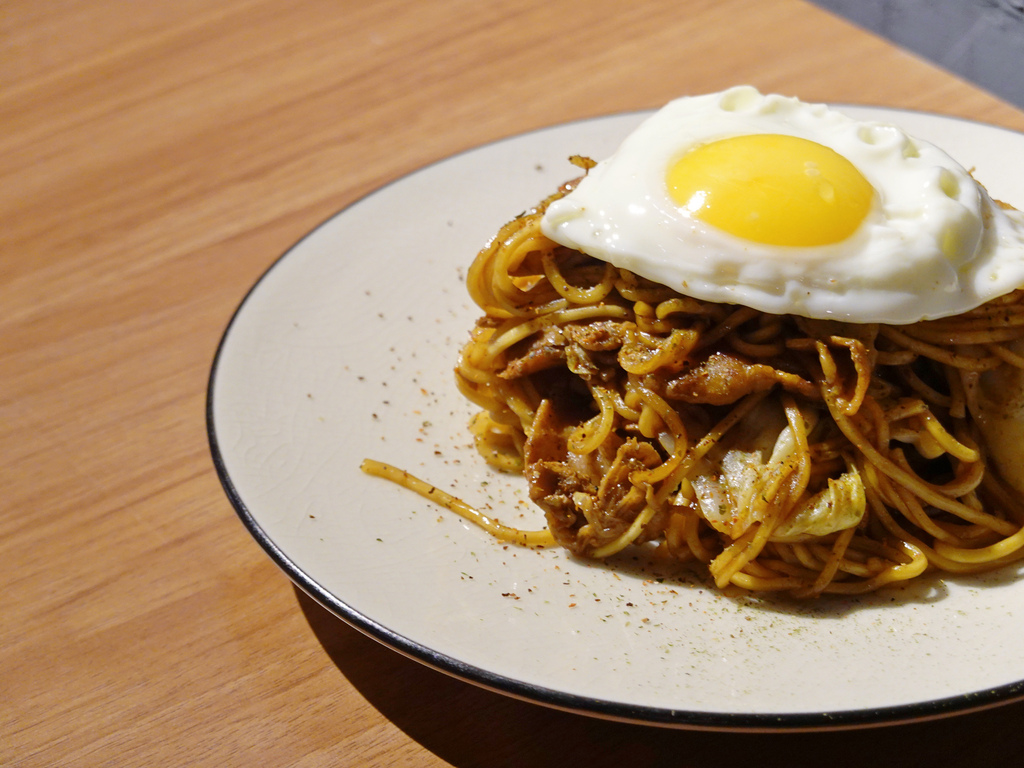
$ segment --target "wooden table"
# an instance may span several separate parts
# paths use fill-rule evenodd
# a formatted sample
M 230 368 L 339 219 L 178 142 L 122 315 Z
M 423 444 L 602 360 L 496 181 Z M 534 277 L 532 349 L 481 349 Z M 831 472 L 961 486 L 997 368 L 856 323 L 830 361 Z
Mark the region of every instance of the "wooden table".
M 771 763 L 775 755 L 790 766 L 1012 764 L 1024 746 L 1024 704 L 934 722 L 858 732 L 764 735 L 674 731 L 595 720 L 504 698 L 420 666 L 366 638 L 298 593 L 240 525 L 213 471 L 203 420 L 207 373 L 221 333 L 245 291 L 288 246 L 333 212 L 389 180 L 468 147 L 545 125 L 619 111 L 655 107 L 675 96 L 747 82 L 804 98 L 931 110 L 1024 130 L 1023 112 L 799 0 L 665 0 L 566 2 L 557 0 L 328 2 L 324 0 L 50 0 L 9 0 L 0 5 L 0 564 L 0 765 L 350 765 L 437 766 L 655 765 L 718 766 Z

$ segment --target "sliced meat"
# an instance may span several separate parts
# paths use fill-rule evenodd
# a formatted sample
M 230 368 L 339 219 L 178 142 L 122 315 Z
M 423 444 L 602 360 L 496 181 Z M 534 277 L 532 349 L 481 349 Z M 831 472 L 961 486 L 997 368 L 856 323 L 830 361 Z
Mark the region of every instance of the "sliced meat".
M 615 350 L 623 345 L 629 327 L 635 328 L 634 324 L 608 320 L 578 325 L 570 325 L 565 328 L 566 335 L 574 342 L 590 352 Z
M 560 543 L 574 553 L 585 555 L 623 533 L 646 505 L 645 488 L 633 486 L 628 479 L 634 471 L 652 467 L 662 460 L 657 450 L 649 443 L 614 436 L 593 453 L 583 456 L 568 451 L 569 438 L 576 425 L 561 418 L 552 402 L 546 399 L 538 409 L 525 450 L 526 476 L 529 483 L 531 499 L 545 510 L 550 528 Z
M 503 378 L 514 379 L 529 375 L 563 364 L 566 358 L 565 337 L 558 328 L 552 328 L 529 341 L 523 349 L 517 349 L 514 357 L 499 375 Z
M 733 403 L 751 393 L 768 390 L 777 385 L 806 397 L 815 398 L 819 395 L 815 385 L 799 376 L 759 363 L 751 363 L 737 356 L 723 352 L 715 352 L 697 366 L 670 380 L 665 387 L 665 397 L 691 403 L 702 403 L 714 405 L 725 405 Z

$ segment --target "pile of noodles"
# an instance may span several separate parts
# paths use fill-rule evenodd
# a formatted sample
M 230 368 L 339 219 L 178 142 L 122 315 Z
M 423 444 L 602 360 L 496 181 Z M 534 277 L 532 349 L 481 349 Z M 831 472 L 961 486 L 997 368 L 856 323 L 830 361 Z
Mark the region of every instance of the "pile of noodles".
M 636 545 L 657 546 L 657 554 L 709 576 L 719 588 L 788 592 L 799 597 L 828 593 L 862 593 L 936 569 L 956 574 L 994 569 L 1024 556 L 1024 502 L 987 459 L 968 401 L 977 376 L 1002 366 L 1024 367 L 1024 359 L 1010 348 L 1024 336 L 1024 292 L 1018 291 L 961 315 L 903 326 L 812 320 L 690 298 L 553 242 L 543 235 L 538 224 L 547 202 L 508 223 L 475 260 L 467 277 L 469 294 L 483 311 L 462 353 L 456 374 L 460 391 L 483 410 L 471 425 L 480 452 L 495 467 L 527 476 L 532 500 L 545 510 L 548 530 L 531 532 L 510 529 L 386 464 L 363 467 L 412 486 L 509 540 L 527 544 L 557 543 L 581 557 L 604 558 Z

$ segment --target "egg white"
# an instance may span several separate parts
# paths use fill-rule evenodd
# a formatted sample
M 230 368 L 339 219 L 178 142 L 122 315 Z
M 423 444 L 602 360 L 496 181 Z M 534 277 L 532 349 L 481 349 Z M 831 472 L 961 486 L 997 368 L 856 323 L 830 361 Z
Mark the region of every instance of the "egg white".
M 745 305 L 765 312 L 850 321 L 901 324 L 961 313 L 1024 285 L 1024 215 L 1000 208 L 961 165 L 935 145 L 909 136 L 894 125 L 857 121 L 827 106 L 776 95 L 763 95 L 748 85 L 718 93 L 674 100 L 648 119 L 624 141 L 612 157 L 597 164 L 570 194 L 550 204 L 542 220 L 542 231 L 553 240 L 699 299 Z M 854 234 L 839 243 L 813 247 L 770 246 L 741 239 L 691 217 L 669 195 L 665 176 L 670 165 L 689 149 L 714 140 L 745 134 L 784 134 L 811 140 L 830 148 L 849 160 L 877 191 L 874 207 Z

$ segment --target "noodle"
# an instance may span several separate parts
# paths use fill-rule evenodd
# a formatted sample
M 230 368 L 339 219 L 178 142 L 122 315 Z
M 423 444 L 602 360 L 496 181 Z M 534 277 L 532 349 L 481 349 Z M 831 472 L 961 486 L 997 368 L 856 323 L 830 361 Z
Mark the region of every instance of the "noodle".
M 361 468 L 364 472 L 396 482 L 445 507 L 483 528 L 500 540 L 506 541 L 526 546 L 552 546 L 555 542 L 549 531 L 525 531 L 509 527 L 485 515 L 469 505 L 403 470 L 382 462 L 367 459 L 362 462 Z
M 1024 558 L 1024 503 L 990 462 L 965 396 L 978 374 L 1005 366 L 1024 367 L 1017 342 L 1024 338 L 1024 292 L 1018 291 L 957 316 L 900 327 L 807 319 L 694 299 L 550 241 L 539 229 L 540 218 L 549 199 L 505 226 L 475 260 L 467 276 L 467 290 L 483 311 L 460 358 L 455 377 L 462 393 L 483 410 L 471 426 L 479 451 L 497 469 L 525 474 L 532 500 L 545 511 L 548 530 L 528 532 L 507 527 L 395 468 L 369 461 L 363 469 L 407 485 L 506 540 L 535 547 L 558 543 L 580 557 L 605 558 L 634 545 L 651 544 L 666 558 L 710 576 L 716 586 L 808 597 L 825 593 L 858 594 L 917 577 L 929 569 L 957 573 L 981 572 Z

